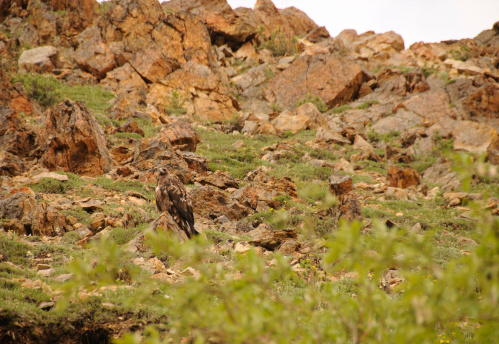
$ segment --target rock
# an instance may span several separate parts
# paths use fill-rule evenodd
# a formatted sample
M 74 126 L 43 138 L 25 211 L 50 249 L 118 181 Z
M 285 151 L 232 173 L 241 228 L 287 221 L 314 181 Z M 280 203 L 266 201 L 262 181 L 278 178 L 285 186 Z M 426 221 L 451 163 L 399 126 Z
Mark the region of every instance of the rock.
M 421 71 L 412 71 L 407 73 L 403 73 L 398 70 L 390 68 L 383 68 L 376 76 L 377 81 L 376 84 L 376 94 L 379 94 L 383 96 L 391 95 L 396 94 L 394 95 L 406 96 L 412 93 L 421 93 L 430 90 L 430 87 Z
M 225 190 L 229 188 L 234 188 L 238 190 L 239 186 L 235 179 L 230 176 L 227 172 L 219 171 L 214 172 L 216 173 L 209 173 L 206 175 L 195 178 L 194 181 L 199 183 L 203 185 L 209 185 L 217 187 L 217 188 Z
M 284 242 L 288 240 L 292 240 L 297 238 L 297 230 L 294 228 L 288 228 L 281 230 L 276 230 L 268 224 L 264 223 L 260 225 L 255 229 L 251 231 L 246 235 L 252 237 L 250 244 L 257 246 L 262 247 L 269 250 L 275 250 L 279 248 Z
M 0 105 L 0 175 L 15 176 L 27 171 L 32 165 L 35 158 L 33 152 L 37 147 L 38 135 L 31 126 L 24 122 L 21 116 L 11 109 L 4 106 Z M 4 94 L 2 90 L 2 95 Z
M 325 127 L 320 127 L 319 129 L 318 127 L 316 134 L 316 138 L 323 139 L 328 143 L 337 144 L 351 144 L 350 140 L 343 136 L 341 134 L 329 129 L 323 128 Z
M 188 239 L 186 232 L 182 230 L 176 222 L 168 212 L 162 212 L 159 217 L 155 220 L 151 224 L 147 230 L 154 230 L 160 232 L 165 232 L 174 236 L 178 238 L 179 240 L 184 241 Z M 141 251 L 141 238 L 144 238 L 144 231 L 133 240 L 133 243 L 129 243 L 129 247 L 131 248 L 135 247 L 135 249 Z
M 411 128 L 423 123 L 424 119 L 420 116 L 410 111 L 402 109 L 397 111 L 395 115 L 382 118 L 372 126 L 372 130 L 376 133 L 384 135 L 393 132 L 404 132 Z
M 394 163 L 409 163 L 413 161 L 414 161 L 414 156 L 410 153 L 409 153 L 402 149 L 394 147 L 391 145 L 387 143 L 385 146 L 385 160 Z
M 56 47 L 50 46 L 43 46 L 45 47 L 40 47 L 23 51 L 18 61 L 19 73 L 50 73 L 56 68 L 60 66 L 58 59 L 58 51 Z
M 183 151 L 195 152 L 198 143 L 202 142 L 200 136 L 188 123 L 177 121 L 166 125 L 161 129 L 161 134 L 167 137 L 174 148 L 179 149 Z
M 215 219 L 224 215 L 231 220 L 239 220 L 249 215 L 247 208 L 237 202 L 231 201 L 226 194 L 219 190 L 209 186 L 204 186 L 193 189 L 190 194 L 195 215 L 211 219 Z
M 296 116 L 307 116 L 310 120 L 310 124 L 308 125 L 308 129 L 328 128 L 329 126 L 327 120 L 322 113 L 318 111 L 317 107 L 311 103 L 305 103 L 296 109 Z
M 245 253 L 251 250 L 251 246 L 250 243 L 246 242 L 238 242 L 235 244 L 234 251 L 237 253 Z
M 481 154 L 486 152 L 490 148 L 494 149 L 495 147 L 499 147 L 499 136 L 497 130 L 485 124 L 468 121 L 461 121 L 456 128 L 453 134 L 454 138 L 454 150 L 463 150 L 472 153 Z
M 337 171 L 343 171 L 349 173 L 354 173 L 354 168 L 346 159 L 342 158 L 341 158 L 339 162 L 333 165 L 334 170 Z
M 66 175 L 53 172 L 44 172 L 37 175 L 32 178 L 35 183 L 37 183 L 41 181 L 41 179 L 46 178 L 62 181 L 68 181 L 69 177 Z
M 499 86 L 496 84 L 488 84 L 481 87 L 475 92 L 468 96 L 464 101 L 464 108 L 468 115 L 472 118 L 492 118 L 496 119 L 499 118 Z
M 112 162 L 107 146 L 107 140 L 102 129 L 95 118 L 93 114 L 88 111 L 83 102 L 74 102 L 66 100 L 47 112 L 45 129 L 40 139 L 42 153 L 42 162 L 44 166 L 52 170 L 59 169 L 66 171 L 88 176 L 98 176 L 111 170 Z
M 236 51 L 235 56 L 237 58 L 246 59 L 250 58 L 251 59 L 255 59 L 259 56 L 255 48 L 251 42 L 246 42 Z
M 433 184 L 436 184 L 442 186 L 442 189 L 446 191 L 451 191 L 460 187 L 461 185 L 457 174 L 451 170 L 451 166 L 450 162 L 444 160 L 440 160 L 426 170 L 423 175 L 423 179 Z
M 186 11 L 202 19 L 206 24 L 214 36 L 227 41 L 243 43 L 247 41 L 249 37 L 255 35 L 259 24 L 245 16 L 238 15 L 229 5 L 226 0 L 174 0 L 162 3 L 163 10 L 178 13 L 182 11 Z
M 31 115 L 33 111 L 33 107 L 29 99 L 20 84 L 13 85 L 12 80 L 3 68 L 0 68 L 0 88 L 3 90 L 0 93 L 0 111 L 3 112 L 8 111 L 8 112 L 12 111 L 16 114 L 23 113 L 27 115 Z
M 344 58 L 333 55 L 318 54 L 313 56 L 302 56 L 295 60 L 292 65 L 272 79 L 269 84 L 264 93 L 265 99 L 271 103 L 278 103 L 286 109 L 293 109 L 298 101 L 308 95 L 315 97 L 320 97 L 330 109 L 339 104 L 347 103 L 354 99 L 363 81 L 362 67 Z M 329 80 L 325 85 L 324 80 Z
M 363 138 L 359 135 L 358 134 L 355 138 L 354 143 L 352 147 L 355 149 L 360 149 L 360 152 L 352 155 L 350 158 L 350 162 L 355 162 L 365 160 L 381 161 L 382 160 L 375 152 L 373 147 Z
M 293 135 L 300 131 L 305 130 L 310 126 L 311 122 L 310 118 L 302 114 L 298 116 L 298 114 L 294 115 L 289 111 L 285 111 L 275 118 L 271 123 L 274 128 L 280 133 L 291 132 Z
M 184 107 L 188 114 L 196 114 L 200 119 L 211 121 L 230 120 L 239 109 L 239 105 L 222 82 L 219 75 L 216 74 L 207 66 L 197 63 L 191 61 L 182 65 L 182 67 L 174 72 L 169 74 L 165 79 L 151 87 L 146 99 L 147 103 L 162 108 L 170 105 L 171 100 L 164 96 L 174 91 L 180 92 L 185 100 Z
M 117 129 L 117 132 L 121 132 L 136 133 L 143 137 L 146 136 L 144 132 L 139 126 L 135 120 L 130 119 L 120 125 Z
M 262 184 L 266 187 L 271 189 L 288 195 L 297 200 L 299 199 L 297 187 L 291 178 L 287 177 L 278 178 L 270 175 L 263 170 L 264 169 L 260 167 L 255 170 L 249 172 L 244 179 L 250 182 L 254 183 L 251 185 Z
M 352 182 L 352 178 L 348 176 L 343 176 L 336 174 L 332 174 L 329 178 L 329 189 L 332 195 L 337 196 L 338 204 L 330 208 L 330 212 L 334 219 L 337 220 L 344 219 L 348 221 L 361 220 L 362 216 L 361 204 L 357 196 L 353 191 Z
M 435 91 L 431 91 L 414 95 L 407 101 L 403 102 L 403 106 L 407 109 L 424 118 L 432 122 L 437 122 L 447 117 L 452 117 L 453 112 L 449 104 L 449 98 L 447 94 L 444 90 L 440 89 Z
M 205 157 L 203 157 L 192 152 L 189 152 L 181 151 L 180 154 L 183 160 L 186 162 L 189 169 L 198 173 L 199 174 L 203 174 L 207 173 L 208 169 L 208 159 Z
M 9 220 L 1 224 L 5 231 L 12 230 L 21 235 L 33 235 L 60 236 L 66 232 L 66 221 L 63 215 L 47 203 L 43 202 L 37 204 L 33 191 L 28 188 L 21 188 L 18 192 L 0 201 L 0 219 Z
M 103 87 L 107 87 L 117 94 L 121 90 L 131 90 L 133 89 L 138 90 L 147 87 L 145 82 L 142 78 L 129 63 L 125 63 L 124 65 L 114 69 L 106 74 L 106 78 L 102 79 L 100 83 Z
M 131 261 L 134 264 L 149 272 L 151 274 L 155 274 L 159 273 L 166 272 L 167 269 L 163 263 L 156 257 L 151 258 L 146 261 L 144 257 L 139 257 L 137 258 L 132 258 Z
M 413 169 L 409 168 L 401 168 L 393 165 L 389 167 L 387 178 L 388 184 L 392 187 L 400 188 L 405 189 L 412 185 L 417 186 L 420 182 L 420 177 L 417 171 Z
M 106 73 L 117 67 L 115 55 L 110 49 L 108 45 L 104 42 L 99 29 L 97 26 L 93 26 L 86 29 L 77 36 L 77 40 L 81 43 L 76 50 L 73 57 L 79 68 L 95 76 L 99 79 L 103 79 L 106 75 Z
M 64 283 L 70 280 L 73 276 L 72 272 L 67 274 L 61 274 L 53 279 L 61 283 Z
M 161 81 L 168 75 L 180 67 L 178 61 L 168 56 L 159 47 L 152 45 L 136 53 L 130 61 L 131 66 L 147 81 L 153 83 Z
M 329 178 L 329 189 L 332 195 L 339 196 L 344 195 L 352 191 L 353 190 L 352 183 L 352 178 L 349 176 L 345 176 L 337 174 L 332 174 Z
M 312 42 L 313 43 L 318 43 L 326 39 L 330 38 L 330 34 L 324 26 L 320 26 L 310 31 L 304 38 L 308 41 Z

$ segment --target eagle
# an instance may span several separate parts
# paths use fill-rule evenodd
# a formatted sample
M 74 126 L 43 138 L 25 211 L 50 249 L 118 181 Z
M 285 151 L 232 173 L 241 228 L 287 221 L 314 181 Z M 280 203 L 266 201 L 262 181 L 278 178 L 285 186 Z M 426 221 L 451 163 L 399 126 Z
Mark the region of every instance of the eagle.
M 198 234 L 194 227 L 194 219 L 192 206 L 187 196 L 187 192 L 184 185 L 178 178 L 171 174 L 164 168 L 159 168 L 158 172 L 157 185 L 155 191 L 155 196 L 157 208 L 160 213 L 167 212 L 171 215 L 173 219 L 186 234 L 190 238 Z

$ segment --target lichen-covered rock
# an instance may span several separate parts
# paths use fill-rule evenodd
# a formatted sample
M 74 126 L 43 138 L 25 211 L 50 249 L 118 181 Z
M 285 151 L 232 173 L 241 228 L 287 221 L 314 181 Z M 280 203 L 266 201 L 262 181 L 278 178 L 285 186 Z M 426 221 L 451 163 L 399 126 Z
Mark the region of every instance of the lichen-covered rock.
M 45 129 L 40 139 L 40 143 L 42 154 L 42 164 L 46 167 L 52 170 L 61 169 L 65 171 L 90 176 L 96 176 L 108 172 L 111 168 L 113 164 L 107 146 L 107 140 L 102 129 L 92 113 L 88 110 L 83 102 L 74 102 L 66 100 L 55 107 L 47 113 Z

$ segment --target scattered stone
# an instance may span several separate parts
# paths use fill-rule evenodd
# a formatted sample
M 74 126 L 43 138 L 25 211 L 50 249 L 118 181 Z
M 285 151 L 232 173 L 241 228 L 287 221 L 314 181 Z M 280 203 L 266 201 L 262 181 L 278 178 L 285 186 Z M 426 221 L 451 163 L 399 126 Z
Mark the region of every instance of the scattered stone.
M 420 177 L 417 171 L 413 169 L 409 168 L 401 168 L 393 165 L 389 167 L 387 178 L 388 184 L 392 187 L 400 188 L 405 189 L 412 185 L 417 186 L 420 182 Z
M 297 238 L 297 230 L 294 228 L 288 228 L 281 230 L 275 230 L 268 224 L 263 223 L 259 227 L 248 233 L 249 236 L 253 238 L 250 242 L 250 244 L 264 248 L 272 251 L 279 248 L 285 241 Z
M 42 310 L 47 311 L 51 310 L 55 305 L 55 302 L 51 301 L 43 301 L 45 302 L 41 302 L 38 306 L 38 308 Z

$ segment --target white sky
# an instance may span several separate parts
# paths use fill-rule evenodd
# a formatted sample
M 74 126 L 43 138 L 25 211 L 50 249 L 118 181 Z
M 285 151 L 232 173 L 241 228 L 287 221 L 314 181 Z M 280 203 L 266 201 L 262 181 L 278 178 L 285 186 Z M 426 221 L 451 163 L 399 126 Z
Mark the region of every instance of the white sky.
M 403 36 L 406 48 L 416 41 L 433 42 L 452 39 L 473 38 L 483 30 L 491 29 L 493 24 L 499 20 L 499 0 L 272 0 L 279 9 L 293 6 L 303 11 L 320 26 L 325 26 L 333 37 L 345 29 L 355 29 L 359 34 L 371 30 L 380 33 L 393 30 Z M 253 8 L 256 0 L 227 0 L 232 8 L 243 7 Z

